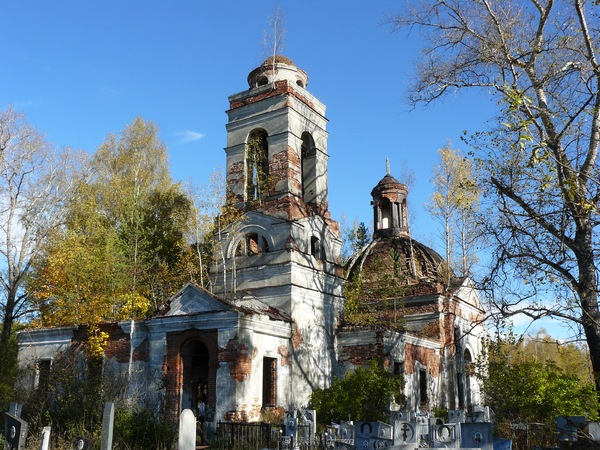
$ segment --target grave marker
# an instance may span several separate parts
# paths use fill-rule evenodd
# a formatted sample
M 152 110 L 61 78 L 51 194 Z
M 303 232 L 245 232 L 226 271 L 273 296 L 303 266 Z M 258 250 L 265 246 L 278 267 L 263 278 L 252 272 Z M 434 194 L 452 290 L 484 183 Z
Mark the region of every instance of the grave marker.
M 23 450 L 25 447 L 28 425 L 25 421 L 9 413 L 5 413 L 5 430 L 6 450 Z
M 92 450 L 92 442 L 88 439 L 84 437 L 81 436 L 77 436 L 73 442 L 73 450 Z
M 195 450 L 196 446 L 196 419 L 194 414 L 191 409 L 184 409 L 181 414 L 179 422 L 179 427 L 178 450 Z
M 113 433 L 114 415 L 114 403 L 107 402 L 104 409 L 102 431 L 101 446 L 101 450 L 111 450 L 112 448 Z
M 50 441 L 51 427 L 47 426 L 43 428 L 41 442 L 40 446 L 40 450 L 49 450 Z

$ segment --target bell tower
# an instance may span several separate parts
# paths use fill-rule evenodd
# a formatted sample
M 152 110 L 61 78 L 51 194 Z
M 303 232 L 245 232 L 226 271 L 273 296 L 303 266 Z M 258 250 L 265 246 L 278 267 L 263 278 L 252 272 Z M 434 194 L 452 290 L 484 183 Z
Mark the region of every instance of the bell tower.
M 240 210 L 247 211 L 253 210 L 292 220 L 317 214 L 328 218 L 327 153 L 327 140 L 325 106 L 307 91 L 308 76 L 287 57 L 278 55 L 266 60 L 248 75 L 249 89 L 229 97 L 230 107 L 228 111 L 227 138 L 227 191 L 229 204 Z
M 235 219 L 222 227 L 215 237 L 214 256 L 216 263 L 211 271 L 214 294 L 241 305 L 250 304 L 276 308 L 290 316 L 293 330 L 283 362 L 290 365 L 290 384 L 284 394 L 290 397 L 282 404 L 294 404 L 295 399 L 308 398 L 314 389 L 330 386 L 335 355 L 334 334 L 343 305 L 343 272 L 340 263 L 341 240 L 338 223 L 332 220 L 328 208 L 327 138 L 325 106 L 307 91 L 308 76 L 287 57 L 277 55 L 266 60 L 248 75 L 248 90 L 229 96 L 226 157 L 227 209 L 234 212 Z

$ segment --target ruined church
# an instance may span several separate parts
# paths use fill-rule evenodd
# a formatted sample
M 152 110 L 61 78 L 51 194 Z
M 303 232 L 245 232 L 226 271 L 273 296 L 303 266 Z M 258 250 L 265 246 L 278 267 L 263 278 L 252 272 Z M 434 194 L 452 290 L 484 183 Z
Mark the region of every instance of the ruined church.
M 186 285 L 149 320 L 104 324 L 109 339 L 104 350 L 104 365 L 129 374 L 129 380 L 161 414 L 176 418 L 183 409 L 206 403 L 211 421 L 259 421 L 267 409 L 290 410 L 307 407 L 312 391 L 330 386 L 334 379 L 376 358 L 386 369 L 404 375 L 406 405 L 395 405 L 413 411 L 440 409 L 466 409 L 480 402 L 479 388 L 471 367 L 480 354 L 483 312 L 479 298 L 469 279 L 450 276 L 442 258 L 435 251 L 412 239 L 408 224 L 407 187 L 393 177 L 388 168 L 381 180 L 373 180 L 372 201 L 374 231 L 372 241 L 352 257 L 345 268 L 340 263 L 340 225 L 332 219 L 328 207 L 328 157 L 325 105 L 308 92 L 308 75 L 285 56 L 268 59 L 248 75 L 249 88 L 229 97 L 226 155 L 227 206 L 234 212 L 215 237 L 213 275 L 215 282 L 210 291 L 193 284 Z M 26 330 L 19 333 L 19 361 L 47 371 L 58 352 L 80 344 L 85 334 L 81 326 Z

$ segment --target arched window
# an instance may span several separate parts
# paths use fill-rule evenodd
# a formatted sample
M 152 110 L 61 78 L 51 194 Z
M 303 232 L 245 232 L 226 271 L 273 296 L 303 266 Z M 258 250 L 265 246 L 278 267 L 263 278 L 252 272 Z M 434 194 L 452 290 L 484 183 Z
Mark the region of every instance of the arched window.
M 263 130 L 255 130 L 250 133 L 246 146 L 246 192 L 248 201 L 262 201 L 268 196 L 268 181 L 269 169 L 268 150 L 267 133 Z
M 269 247 L 267 242 L 265 238 L 257 233 L 249 233 L 245 235 L 244 239 L 241 239 L 236 248 L 235 256 L 253 256 L 265 253 L 269 251 Z
M 311 255 L 317 259 L 320 259 L 321 255 L 320 241 L 316 236 L 312 236 L 311 239 L 311 245 L 310 252 L 311 250 Z
M 380 213 L 380 220 L 381 220 L 379 228 L 382 229 L 387 229 L 392 227 L 392 209 L 391 211 L 392 206 L 391 202 L 386 198 L 382 198 L 379 203 Z
M 315 203 L 317 199 L 316 178 L 316 149 L 313 138 L 307 131 L 302 134 L 301 159 L 302 187 L 302 198 L 305 203 Z

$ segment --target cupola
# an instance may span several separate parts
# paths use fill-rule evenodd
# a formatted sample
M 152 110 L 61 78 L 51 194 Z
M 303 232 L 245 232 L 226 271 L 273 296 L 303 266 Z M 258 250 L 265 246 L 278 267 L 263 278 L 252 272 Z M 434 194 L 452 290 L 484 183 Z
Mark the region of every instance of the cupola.
M 389 236 L 396 236 L 409 235 L 407 207 L 407 202 L 408 188 L 403 184 L 396 180 L 390 173 L 389 161 L 386 161 L 386 174 L 373 189 L 371 192 L 374 217 L 374 238 Z

